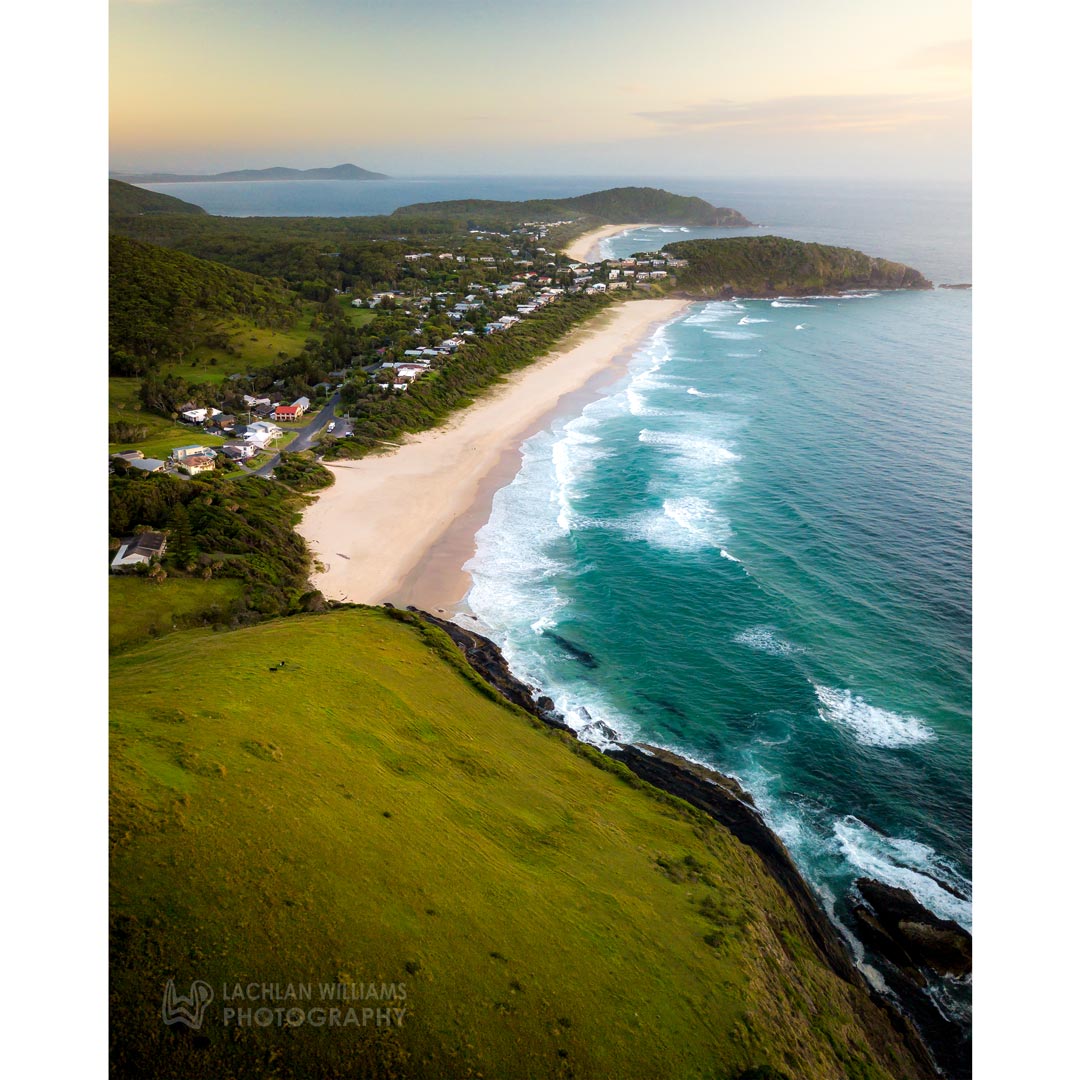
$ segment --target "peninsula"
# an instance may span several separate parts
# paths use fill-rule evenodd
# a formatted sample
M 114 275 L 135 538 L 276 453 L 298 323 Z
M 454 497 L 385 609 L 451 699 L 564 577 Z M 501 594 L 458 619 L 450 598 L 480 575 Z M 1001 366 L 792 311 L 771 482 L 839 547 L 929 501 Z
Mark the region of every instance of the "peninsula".
M 391 179 L 386 175 L 361 168 L 353 164 L 342 164 L 337 166 L 306 169 L 283 167 L 273 167 L 261 169 L 242 169 L 213 174 L 179 174 L 160 172 L 140 174 L 113 174 L 115 179 L 135 184 L 152 183 L 263 181 L 329 180 L 348 181 L 365 181 Z

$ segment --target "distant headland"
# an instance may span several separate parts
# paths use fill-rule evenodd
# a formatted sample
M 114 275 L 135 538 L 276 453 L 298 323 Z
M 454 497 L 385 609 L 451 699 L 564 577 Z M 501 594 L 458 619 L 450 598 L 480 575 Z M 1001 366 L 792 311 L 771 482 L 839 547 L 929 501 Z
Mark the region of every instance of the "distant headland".
M 363 181 L 391 179 L 386 175 L 361 168 L 353 164 L 342 164 L 332 167 L 301 169 L 282 167 L 273 167 L 262 169 L 244 169 L 206 175 L 195 175 L 164 173 L 128 174 L 118 173 L 110 174 L 112 178 L 132 183 L 226 182 L 231 181 L 280 181 L 313 180 Z

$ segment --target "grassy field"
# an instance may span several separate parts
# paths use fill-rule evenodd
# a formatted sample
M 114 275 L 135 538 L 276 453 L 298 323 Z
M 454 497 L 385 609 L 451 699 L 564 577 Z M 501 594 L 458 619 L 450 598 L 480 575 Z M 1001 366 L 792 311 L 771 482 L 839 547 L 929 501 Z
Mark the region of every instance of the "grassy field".
M 168 365 L 168 370 L 191 381 L 221 384 L 229 374 L 250 372 L 282 362 L 282 352 L 289 358 L 299 355 L 307 339 L 314 335 L 311 328 L 312 312 L 306 312 L 289 330 L 276 330 L 257 327 L 245 320 L 235 320 L 221 324 L 219 330 L 227 336 L 235 356 L 220 348 L 204 346 L 195 349 L 186 363 Z
M 351 303 L 352 297 L 347 295 L 339 297 L 339 301 L 343 314 L 353 326 L 362 326 L 372 321 L 377 317 L 375 311 L 366 307 L 360 308 L 354 308 Z
M 170 578 L 159 584 L 153 584 L 144 576 L 113 575 L 109 581 L 109 649 L 114 651 L 145 643 L 152 638 L 164 635 L 179 627 L 190 626 L 229 611 L 242 595 L 242 582 L 230 579 Z
M 203 434 L 201 429 L 193 425 L 176 422 L 141 409 L 139 399 L 139 378 L 109 378 L 109 423 L 122 421 L 143 426 L 148 430 L 146 436 L 139 441 L 123 443 L 109 443 L 109 454 L 122 450 L 141 449 L 146 457 L 168 459 L 173 448 L 196 443 L 212 447 L 219 446 L 227 440 L 222 437 Z
M 111 1021 L 113 1074 L 134 1077 L 547 1077 L 726 1080 L 767 1062 L 793 1080 L 914 1076 L 888 1027 L 861 990 L 839 981 L 815 955 L 790 904 L 753 854 L 717 825 L 502 702 L 467 668 L 442 632 L 396 620 L 381 609 L 357 609 L 274 621 L 230 633 L 189 630 L 115 657 L 111 661 Z M 406 1007 L 403 1027 L 225 1024 L 225 993 L 237 984 L 378 984 L 380 999 L 338 1005 Z M 162 1025 L 162 990 L 170 977 L 181 994 L 198 978 L 215 990 L 200 1032 Z M 382 984 L 399 986 L 405 999 L 382 1000 Z M 240 1007 L 280 1004 L 244 999 Z

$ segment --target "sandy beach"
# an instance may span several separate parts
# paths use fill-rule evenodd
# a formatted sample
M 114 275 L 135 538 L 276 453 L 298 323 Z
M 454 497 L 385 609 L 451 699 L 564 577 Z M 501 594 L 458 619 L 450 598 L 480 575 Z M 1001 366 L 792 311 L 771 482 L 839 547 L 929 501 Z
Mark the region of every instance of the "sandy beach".
M 630 223 L 604 226 L 590 231 L 575 240 L 566 248 L 564 253 L 572 260 L 582 262 L 594 262 L 600 259 L 599 245 L 601 241 L 609 237 L 617 235 L 625 231 L 650 227 L 650 223 Z
M 374 604 L 389 600 L 434 611 L 453 609 L 467 593 L 471 580 L 462 568 L 475 551 L 474 535 L 489 517 L 493 493 L 512 479 L 520 464 L 519 447 L 562 407 L 585 403 L 620 376 L 636 347 L 653 328 L 677 315 L 687 302 L 668 298 L 627 301 L 606 311 L 569 336 L 559 348 L 513 376 L 441 427 L 411 438 L 394 451 L 349 462 L 329 463 L 336 481 L 304 514 L 300 529 L 322 568 L 311 580 L 329 599 Z

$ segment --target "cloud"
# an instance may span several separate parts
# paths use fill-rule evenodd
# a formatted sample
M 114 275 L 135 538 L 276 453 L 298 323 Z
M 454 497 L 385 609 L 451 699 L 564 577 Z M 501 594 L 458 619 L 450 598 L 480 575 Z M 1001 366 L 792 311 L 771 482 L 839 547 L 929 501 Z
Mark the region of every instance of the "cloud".
M 707 102 L 670 110 L 640 112 L 635 115 L 652 122 L 667 132 L 738 128 L 780 133 L 818 131 L 885 132 L 952 119 L 968 107 L 967 99 L 923 94 L 868 94 L 864 95 L 805 95 L 744 102 L 726 100 Z
M 972 62 L 971 57 L 972 43 L 969 39 L 946 42 L 922 48 L 909 56 L 902 66 L 909 68 L 949 68 L 970 69 Z

